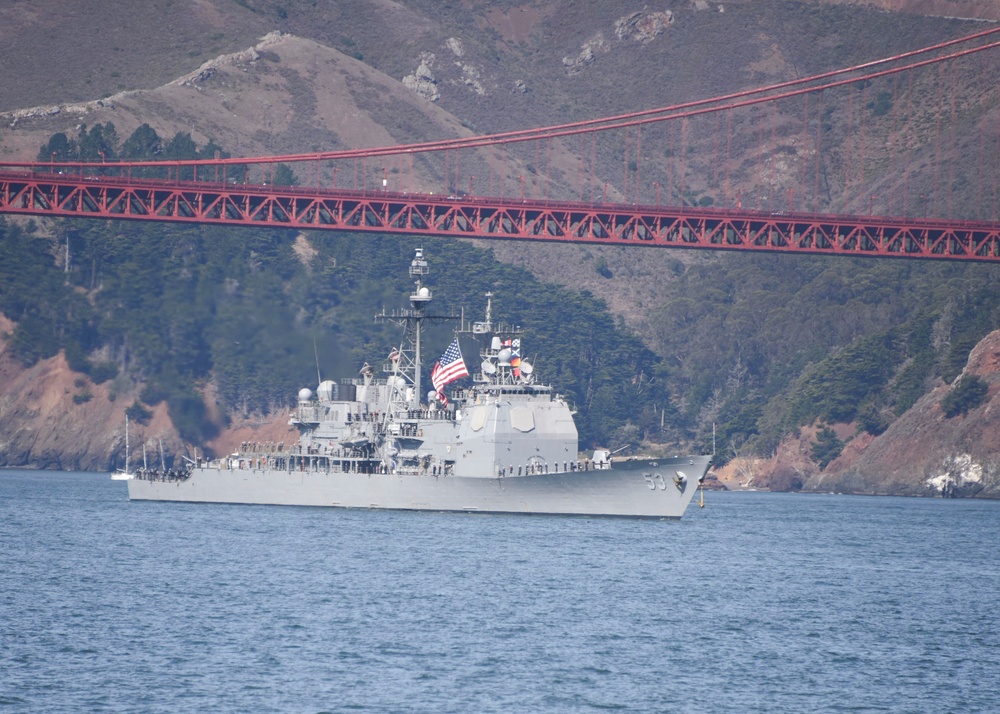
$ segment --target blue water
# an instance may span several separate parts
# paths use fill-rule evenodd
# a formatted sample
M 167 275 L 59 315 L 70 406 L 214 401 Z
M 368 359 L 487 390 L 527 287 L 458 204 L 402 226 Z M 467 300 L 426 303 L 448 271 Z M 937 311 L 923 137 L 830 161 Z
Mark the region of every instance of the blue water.
M 0 471 L 0 711 L 502 712 L 619 710 L 661 712 L 996 712 L 1000 705 L 1000 503 L 759 493 L 707 494 L 705 509 L 691 508 L 681 522 L 414 513 L 128 502 L 125 485 L 102 474 Z

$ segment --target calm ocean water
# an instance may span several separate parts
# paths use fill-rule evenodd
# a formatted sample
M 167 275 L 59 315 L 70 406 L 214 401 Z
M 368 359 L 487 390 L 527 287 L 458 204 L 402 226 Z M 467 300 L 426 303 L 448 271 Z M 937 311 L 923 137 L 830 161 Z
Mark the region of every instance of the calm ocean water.
M 682 522 L 352 511 L 301 508 L 130 503 L 124 482 L 111 482 L 106 474 L 0 471 L 0 711 L 498 712 L 622 710 L 660 712 L 997 712 L 1000 706 L 1000 503 L 763 493 L 707 494 L 705 509 L 691 508 Z

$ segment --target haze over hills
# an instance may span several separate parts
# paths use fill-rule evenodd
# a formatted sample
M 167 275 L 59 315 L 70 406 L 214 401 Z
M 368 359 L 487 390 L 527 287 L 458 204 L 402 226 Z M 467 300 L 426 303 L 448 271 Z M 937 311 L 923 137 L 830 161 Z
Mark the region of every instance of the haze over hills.
M 624 3 L 499 3 L 372 0 L 347 6 L 288 0 L 177 0 L 141 8 L 100 1 L 75 9 L 56 2 L 13 2 L 0 9 L 0 112 L 0 159 L 33 160 L 51 135 L 111 121 L 122 139 L 146 122 L 163 138 L 187 131 L 199 146 L 214 141 L 236 157 L 353 148 L 518 129 L 671 104 L 825 71 L 971 33 L 980 23 L 956 18 L 991 19 L 992 3 L 923 0 L 884 0 L 880 7 L 928 14 L 892 13 L 846 3 L 757 0 L 667 2 L 643 9 Z M 785 405 L 797 379 L 824 356 L 915 319 L 913 305 L 927 300 L 928 318 L 940 326 L 967 308 L 971 283 L 992 281 L 993 269 L 835 262 L 693 254 L 682 251 L 495 243 L 487 246 L 499 260 L 525 268 L 539 278 L 598 295 L 660 355 L 669 359 L 675 399 L 688 421 L 672 437 L 703 443 L 712 422 L 728 423 L 729 457 L 758 442 L 763 457 L 775 450 L 790 419 Z M 1000 125 L 997 87 L 982 87 L 974 77 L 957 89 L 968 101 L 971 133 Z M 861 396 L 885 414 L 914 401 L 872 389 Z M 707 192 L 709 155 L 694 153 L 692 189 Z M 953 354 L 947 369 L 929 368 L 920 374 L 926 390 L 955 375 Z M 878 388 L 898 386 L 913 354 L 893 353 L 899 370 Z M 858 283 L 898 284 L 893 298 L 867 293 Z M 956 285 L 960 293 L 927 297 L 928 285 Z M 799 482 L 812 480 L 814 465 L 796 465 Z M 948 353 L 950 334 L 937 344 L 937 365 Z M 788 330 L 822 333 L 810 339 L 785 337 Z M 977 340 L 998 325 L 977 322 Z M 753 404 L 754 427 L 746 426 L 745 404 Z M 56 236 L 59 226 L 42 226 Z

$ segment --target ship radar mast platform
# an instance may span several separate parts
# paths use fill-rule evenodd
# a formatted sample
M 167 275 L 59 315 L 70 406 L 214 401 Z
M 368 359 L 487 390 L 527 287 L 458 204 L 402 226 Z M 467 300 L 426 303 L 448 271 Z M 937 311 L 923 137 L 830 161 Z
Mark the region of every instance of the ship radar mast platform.
M 392 322 L 405 328 L 402 343 L 390 352 L 389 359 L 383 366 L 383 371 L 391 375 L 389 382 L 393 388 L 389 401 L 398 408 L 418 408 L 421 399 L 422 343 L 423 322 L 428 321 L 462 321 L 462 316 L 454 314 L 434 315 L 427 313 L 427 307 L 433 298 L 432 292 L 423 282 L 430 271 L 422 248 L 416 248 L 414 257 L 409 266 L 409 276 L 414 279 L 414 288 L 410 295 L 410 308 L 400 308 L 389 311 L 385 309 L 375 315 L 375 322 Z

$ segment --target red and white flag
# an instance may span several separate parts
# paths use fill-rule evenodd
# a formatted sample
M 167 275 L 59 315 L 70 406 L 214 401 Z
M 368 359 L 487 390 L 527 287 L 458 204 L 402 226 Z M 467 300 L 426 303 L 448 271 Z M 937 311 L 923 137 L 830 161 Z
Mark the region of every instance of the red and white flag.
M 439 396 L 446 385 L 469 374 L 460 351 L 459 343 L 456 338 L 448 347 L 434 366 L 431 373 L 431 380 Z

